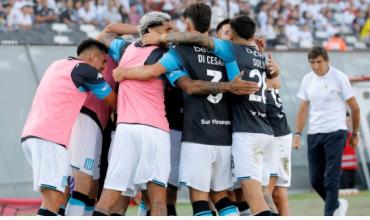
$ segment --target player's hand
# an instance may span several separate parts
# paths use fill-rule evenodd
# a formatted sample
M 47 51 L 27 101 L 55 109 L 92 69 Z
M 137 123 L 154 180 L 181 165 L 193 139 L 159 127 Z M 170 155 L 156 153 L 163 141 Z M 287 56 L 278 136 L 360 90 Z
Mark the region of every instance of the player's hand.
M 153 32 L 148 33 L 143 36 L 141 41 L 142 41 L 143 46 L 144 45 L 159 45 L 160 43 L 160 39 L 161 35 L 158 33 L 153 31 Z
M 280 71 L 280 68 L 278 64 L 274 59 L 271 53 L 268 54 L 268 59 L 267 68 L 270 76 L 275 76 L 279 75 Z
M 301 135 L 294 135 L 293 138 L 293 144 L 292 142 L 293 146 L 292 147 L 296 149 L 300 149 L 301 141 Z
M 256 93 L 259 89 L 258 83 L 252 81 L 242 80 L 242 78 L 241 78 L 244 73 L 243 70 L 240 75 L 236 77 L 235 78 L 235 79 L 230 82 L 230 92 L 237 95 L 243 95 L 252 94 Z
M 264 38 L 262 37 L 255 37 L 255 42 L 257 46 L 260 53 L 263 53 L 265 51 L 266 47 L 266 42 Z
M 359 139 L 358 135 L 352 135 L 350 141 L 350 145 L 352 148 L 356 148 L 358 144 L 359 140 Z
M 124 75 L 125 69 L 121 67 L 118 67 L 114 69 L 113 72 L 113 78 L 116 82 L 120 82 L 124 80 Z

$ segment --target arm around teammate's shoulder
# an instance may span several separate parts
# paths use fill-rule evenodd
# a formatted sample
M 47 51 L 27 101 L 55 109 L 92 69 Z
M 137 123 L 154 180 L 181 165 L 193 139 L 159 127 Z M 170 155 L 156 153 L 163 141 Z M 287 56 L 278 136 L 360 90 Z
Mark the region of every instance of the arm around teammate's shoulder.
M 117 68 L 113 70 L 113 77 L 116 82 L 120 82 L 124 80 L 151 80 L 149 79 L 155 78 L 161 75 L 166 72 L 166 69 L 158 62 L 152 65 L 146 65 L 138 67 L 133 68 L 129 68 L 117 67 Z
M 240 76 L 229 82 L 212 82 L 200 80 L 193 80 L 188 76 L 183 76 L 176 81 L 176 86 L 180 88 L 189 95 L 205 95 L 229 92 L 237 95 L 241 95 L 254 94 L 259 88 L 257 83 L 249 81 L 242 80 Z
M 179 43 L 190 44 L 194 44 L 213 50 L 214 46 L 214 42 L 213 38 L 201 33 L 197 32 L 174 32 L 166 34 L 160 34 L 155 32 L 151 32 L 145 35 L 144 35 L 142 39 L 142 43 L 145 45 L 158 45 L 162 43 L 173 43 L 177 44 Z
M 137 34 L 138 32 L 138 27 L 135 25 L 128 24 L 124 23 L 113 23 L 115 24 L 110 24 L 105 27 L 102 32 L 105 33 L 112 33 L 120 35 L 133 34 Z

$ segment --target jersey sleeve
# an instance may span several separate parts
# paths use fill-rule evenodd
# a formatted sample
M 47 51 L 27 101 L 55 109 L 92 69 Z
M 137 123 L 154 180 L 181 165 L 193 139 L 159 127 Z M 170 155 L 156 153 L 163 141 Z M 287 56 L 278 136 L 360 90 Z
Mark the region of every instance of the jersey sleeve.
M 233 49 L 233 46 L 231 42 L 227 40 L 222 40 L 217 38 L 213 38 L 214 42 L 214 46 L 213 53 L 220 58 L 226 63 L 228 63 L 232 62 L 236 60 L 235 57 Z
M 113 59 L 116 63 L 120 63 L 119 62 L 122 56 L 122 53 L 123 49 L 128 42 L 122 38 L 115 38 L 110 44 L 108 49 L 108 53 Z
M 231 42 L 227 40 L 222 40 L 217 38 L 213 38 L 214 40 L 214 48 L 213 53 L 224 61 L 227 72 L 228 78 L 231 82 L 235 77 L 239 75 L 240 71 L 238 66 L 236 60 L 234 53 L 233 46 Z
M 300 85 L 299 89 L 297 93 L 297 97 L 302 100 L 307 101 L 309 100 L 307 99 L 309 99 L 306 91 L 307 83 L 306 83 L 308 75 L 306 75 L 303 79 Z
M 341 95 L 344 100 L 346 100 L 346 101 L 354 96 L 354 94 L 348 78 L 345 74 L 342 74 L 342 76 L 339 81 L 341 86 Z
M 107 96 L 112 92 L 112 88 L 109 85 L 104 79 L 102 74 L 100 73 L 94 68 L 85 63 L 81 63 L 76 65 L 71 74 L 72 80 L 78 90 L 82 92 L 86 92 L 90 91 L 99 99 L 103 99 Z
M 189 76 L 188 72 L 187 72 L 184 70 L 177 70 L 175 71 L 174 71 L 170 73 L 168 73 L 167 71 L 166 76 L 172 86 L 176 87 L 176 81 L 182 77 L 185 76 Z
M 166 50 L 162 48 L 158 48 L 154 49 L 148 57 L 144 64 L 145 65 L 149 65 L 154 64 L 163 57 L 164 53 L 165 55 Z
M 168 73 L 170 73 L 177 70 L 180 70 L 182 66 L 182 64 L 179 57 L 174 49 L 170 49 L 167 53 L 165 53 L 163 57 L 159 60 L 159 63 L 166 69 Z

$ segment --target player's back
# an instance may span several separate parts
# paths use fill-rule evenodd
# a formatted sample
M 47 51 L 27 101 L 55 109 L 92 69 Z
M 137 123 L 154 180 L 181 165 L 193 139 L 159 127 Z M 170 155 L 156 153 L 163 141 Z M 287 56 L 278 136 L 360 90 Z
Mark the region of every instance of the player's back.
M 120 83 L 119 87 L 117 113 L 118 111 L 118 123 L 133 123 L 149 125 L 169 132 L 169 128 L 167 120 L 165 116 L 164 97 L 164 84 L 162 78 L 155 78 L 147 81 L 131 80 L 125 80 Z M 120 67 L 129 68 L 138 67 L 147 64 L 152 64 L 147 62 L 154 57 L 159 59 L 163 53 L 159 54 L 159 48 L 155 46 L 142 47 L 137 43 L 133 43 L 128 46 L 119 64 Z
M 52 63 L 46 71 L 40 83 L 36 92 L 30 112 L 21 137 L 34 136 L 68 146 L 69 136 L 73 122 L 77 116 L 87 96 L 87 93 L 79 91 L 73 83 L 71 74 L 73 69 L 83 61 L 69 57 L 69 59 L 58 60 Z
M 219 145 L 226 146 L 231 145 L 231 111 L 228 93 L 217 93 L 219 94 L 203 95 L 184 95 L 184 123 L 185 123 L 182 140 L 185 141 L 211 145 Z M 183 66 L 193 80 L 200 80 L 214 82 L 227 82 L 227 76 L 225 66 L 221 59 L 216 56 L 202 47 L 191 45 L 181 44 L 175 47 L 175 50 L 183 64 Z
M 260 90 L 253 94 L 241 96 L 235 95 L 233 97 L 233 119 L 234 123 L 233 130 L 235 131 L 255 133 L 273 134 L 273 132 L 269 122 L 266 116 L 266 99 L 265 95 L 266 87 L 266 78 L 267 70 L 265 57 L 254 47 L 245 45 L 233 44 L 234 53 L 239 69 L 245 72 L 241 79 L 257 82 Z

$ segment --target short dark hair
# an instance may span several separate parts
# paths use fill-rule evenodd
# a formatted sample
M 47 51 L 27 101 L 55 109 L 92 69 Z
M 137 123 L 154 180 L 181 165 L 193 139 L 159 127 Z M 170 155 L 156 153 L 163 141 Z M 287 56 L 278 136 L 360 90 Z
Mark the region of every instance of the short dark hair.
M 254 36 L 256 29 L 256 23 L 249 17 L 245 15 L 241 15 L 241 16 L 234 17 L 234 18 L 230 20 L 230 26 L 233 31 L 240 37 L 248 40 Z
M 90 38 L 83 40 L 79 45 L 77 49 L 77 54 L 78 56 L 83 52 L 86 50 L 93 48 L 95 48 L 105 53 L 108 53 L 108 48 L 102 43 L 94 39 Z
M 189 18 L 192 22 L 196 30 L 202 33 L 204 33 L 208 31 L 210 27 L 211 19 L 212 15 L 211 8 L 207 4 L 201 3 L 197 3 L 191 5 L 187 7 L 183 13 L 183 17 L 185 18 Z
M 226 19 L 225 19 L 218 24 L 216 28 L 216 32 L 217 32 L 221 29 L 222 29 L 223 26 L 227 24 L 230 24 L 230 19 L 228 18 Z
M 329 58 L 328 54 L 325 48 L 321 46 L 316 46 L 312 48 L 311 48 L 308 53 L 308 60 L 315 59 L 319 57 L 320 56 L 322 56 L 326 62 L 327 60 L 328 62 Z

